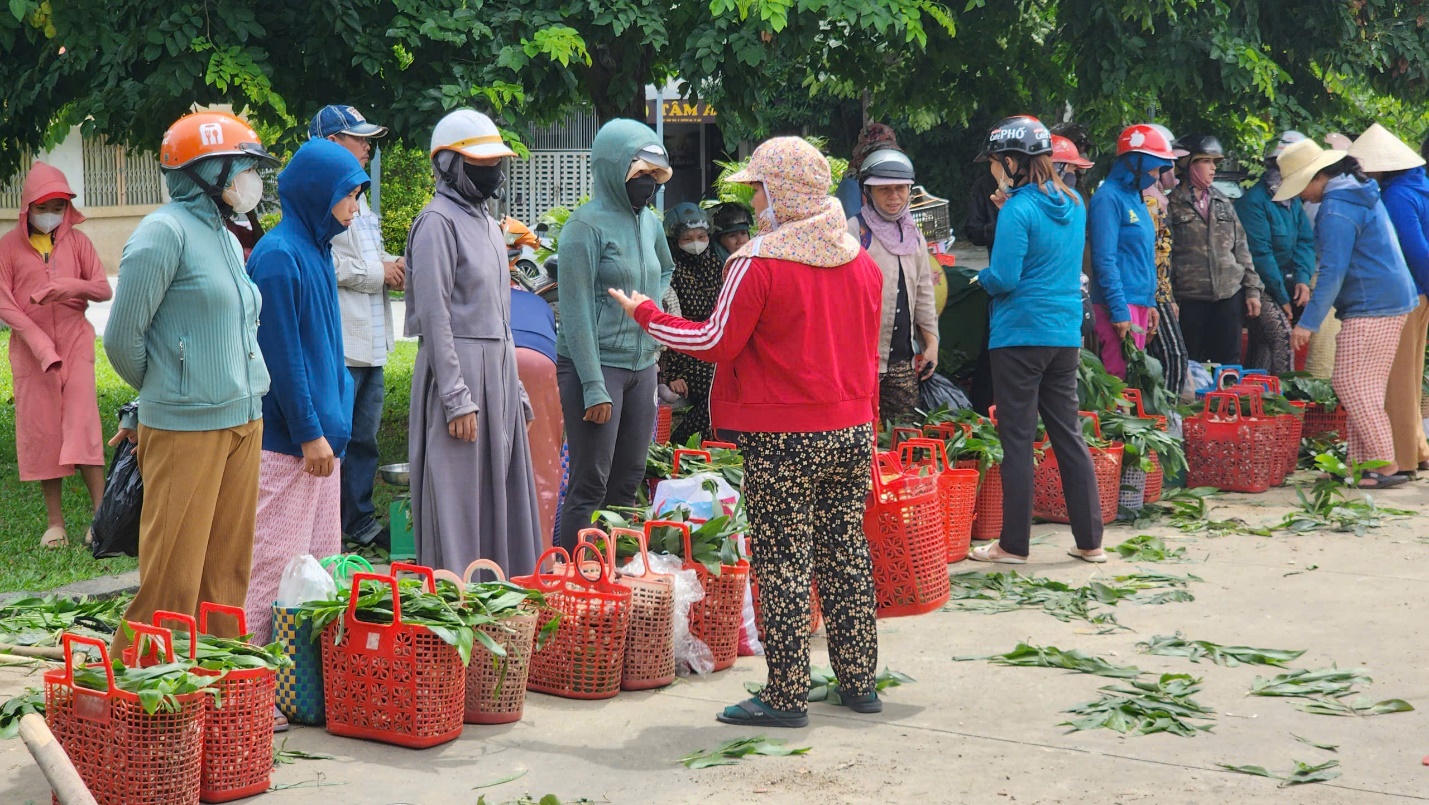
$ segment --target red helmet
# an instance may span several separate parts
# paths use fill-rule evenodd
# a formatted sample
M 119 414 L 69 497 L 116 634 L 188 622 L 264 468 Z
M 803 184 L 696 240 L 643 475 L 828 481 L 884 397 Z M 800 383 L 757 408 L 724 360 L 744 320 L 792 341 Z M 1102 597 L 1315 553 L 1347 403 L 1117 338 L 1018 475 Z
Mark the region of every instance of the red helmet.
M 1138 153 L 1173 162 L 1176 156 L 1169 140 L 1159 127 L 1149 124 L 1137 124 L 1128 127 L 1118 136 L 1116 154 L 1120 156 L 1130 153 Z
M 1088 169 L 1093 167 L 1094 163 L 1082 157 L 1074 143 L 1066 137 L 1055 134 L 1051 136 L 1052 152 L 1051 158 L 1054 163 L 1065 163 L 1081 169 Z

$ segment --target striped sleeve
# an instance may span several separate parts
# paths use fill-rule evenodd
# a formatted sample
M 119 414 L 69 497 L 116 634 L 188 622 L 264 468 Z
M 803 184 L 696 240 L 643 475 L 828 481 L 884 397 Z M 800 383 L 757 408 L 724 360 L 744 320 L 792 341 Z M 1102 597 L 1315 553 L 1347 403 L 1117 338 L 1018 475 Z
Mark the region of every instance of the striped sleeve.
M 658 343 L 708 362 L 717 363 L 729 361 L 743 350 L 762 314 L 769 291 L 768 271 L 751 257 L 730 260 L 725 282 L 710 318 L 703 322 L 693 322 L 662 312 L 651 300 L 643 304 L 634 312 L 635 319 Z

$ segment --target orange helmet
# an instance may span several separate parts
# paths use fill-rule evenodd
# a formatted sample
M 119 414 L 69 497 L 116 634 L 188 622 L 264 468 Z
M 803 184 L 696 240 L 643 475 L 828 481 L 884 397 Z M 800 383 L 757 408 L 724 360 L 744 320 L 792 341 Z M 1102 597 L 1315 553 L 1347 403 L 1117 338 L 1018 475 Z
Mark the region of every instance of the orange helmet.
M 253 128 L 232 114 L 221 112 L 197 112 L 182 117 L 167 130 L 161 143 L 160 156 L 161 167 L 168 170 L 179 169 L 203 159 L 222 156 L 242 156 L 257 159 L 262 165 L 277 166 L 279 161 L 266 151 Z
M 1089 169 L 1093 167 L 1094 163 L 1082 157 L 1074 143 L 1068 138 L 1055 134 L 1051 136 L 1052 150 L 1052 162 L 1057 163 L 1065 163 L 1081 169 Z

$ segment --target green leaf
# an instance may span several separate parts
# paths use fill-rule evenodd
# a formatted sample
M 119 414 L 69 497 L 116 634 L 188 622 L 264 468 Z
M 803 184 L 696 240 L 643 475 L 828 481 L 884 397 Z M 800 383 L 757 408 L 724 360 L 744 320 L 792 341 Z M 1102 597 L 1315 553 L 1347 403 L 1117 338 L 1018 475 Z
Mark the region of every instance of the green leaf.
M 701 749 L 677 760 L 691 770 L 738 763 L 738 759 L 749 755 L 778 756 L 800 755 L 808 752 L 810 747 L 795 748 L 787 747 L 785 740 L 769 739 L 762 735 L 749 738 L 736 739 L 726 742 L 713 750 Z
M 1222 763 L 1218 763 L 1217 766 L 1231 771 L 1274 779 L 1283 779 L 1279 776 L 1260 766 L 1250 765 L 1234 765 Z
M 1315 742 L 1292 733 L 1292 737 L 1298 741 L 1313 747 L 1327 751 L 1334 752 L 1338 751 L 1338 745 Z

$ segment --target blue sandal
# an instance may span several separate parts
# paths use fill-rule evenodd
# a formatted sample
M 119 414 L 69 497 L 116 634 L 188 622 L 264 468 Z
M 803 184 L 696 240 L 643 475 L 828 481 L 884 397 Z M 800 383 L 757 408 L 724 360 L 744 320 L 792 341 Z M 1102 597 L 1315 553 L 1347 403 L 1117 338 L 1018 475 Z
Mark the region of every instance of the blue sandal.
M 769 707 L 758 698 L 754 697 L 727 708 L 716 717 L 721 723 L 745 726 L 791 728 L 799 728 L 808 726 L 808 715 L 804 712 L 775 710 Z

